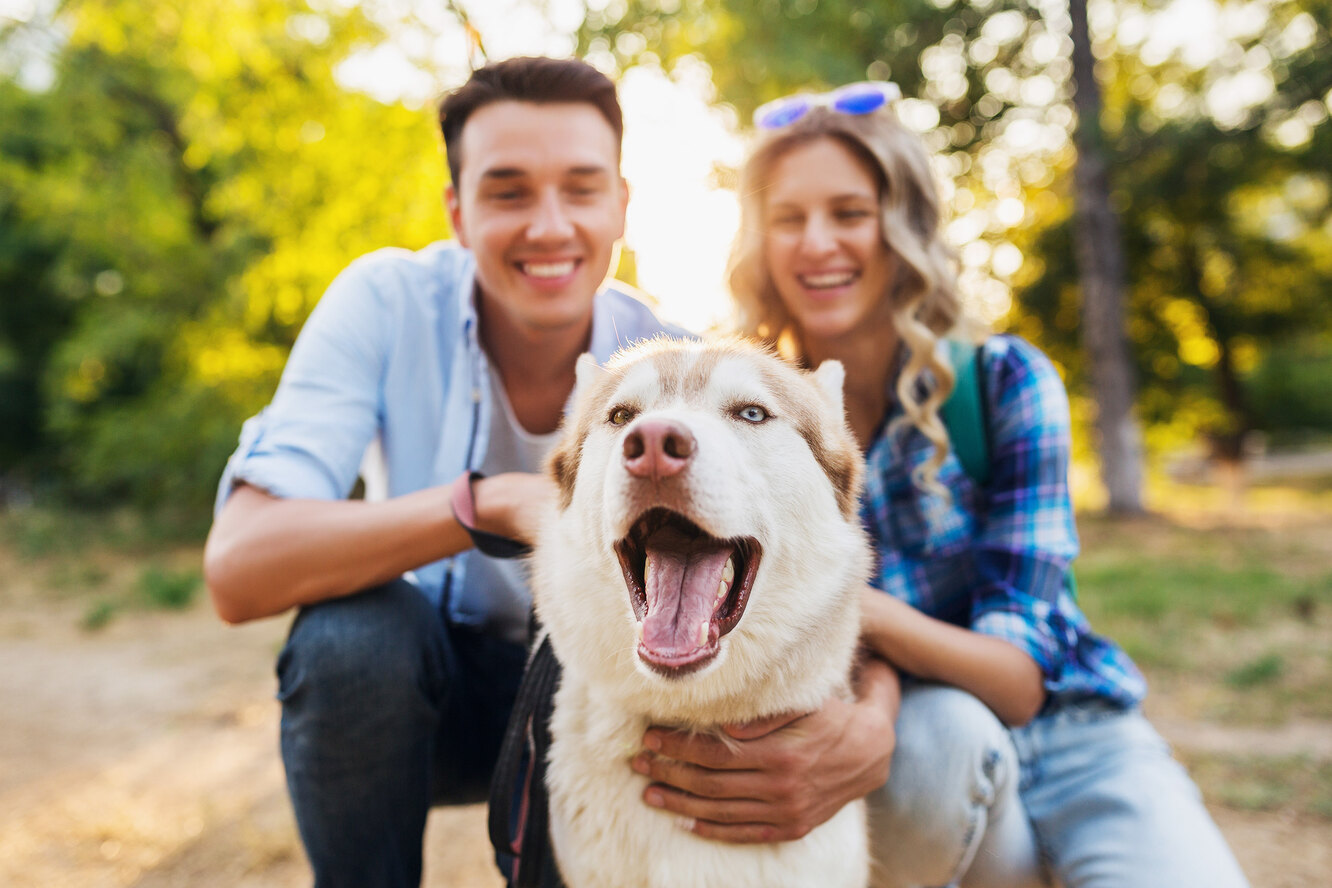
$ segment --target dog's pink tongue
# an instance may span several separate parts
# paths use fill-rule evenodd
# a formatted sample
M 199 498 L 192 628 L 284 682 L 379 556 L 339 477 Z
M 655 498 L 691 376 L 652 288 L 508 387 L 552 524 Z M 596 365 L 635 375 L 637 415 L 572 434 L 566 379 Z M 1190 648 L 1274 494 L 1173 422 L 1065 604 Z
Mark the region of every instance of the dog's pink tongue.
M 664 657 L 683 656 L 703 646 L 709 639 L 711 619 L 719 603 L 717 595 L 725 563 L 732 553 L 732 547 L 714 539 L 696 540 L 668 526 L 654 533 L 646 542 L 647 561 L 645 578 L 647 609 L 643 622 L 642 644 L 650 651 Z

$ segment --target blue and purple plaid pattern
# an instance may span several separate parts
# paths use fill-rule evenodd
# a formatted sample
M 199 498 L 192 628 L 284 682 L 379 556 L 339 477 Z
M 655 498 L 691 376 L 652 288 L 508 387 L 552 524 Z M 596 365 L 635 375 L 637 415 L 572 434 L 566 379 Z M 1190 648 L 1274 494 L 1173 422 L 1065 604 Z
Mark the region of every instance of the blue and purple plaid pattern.
M 991 480 L 985 489 L 977 488 L 951 453 L 937 477 L 951 493 L 951 501 L 915 488 L 910 473 L 930 457 L 934 446 L 907 422 L 892 423 L 901 411 L 895 409 L 867 454 L 868 469 L 862 520 L 876 542 L 879 558 L 872 584 L 934 617 L 1008 641 L 1030 654 L 1042 669 L 1052 705 L 1095 696 L 1130 707 L 1145 696 L 1145 680 L 1127 655 L 1115 643 L 1094 634 L 1070 592 L 1068 568 L 1079 548 L 1068 487 L 1070 424 L 1067 396 L 1062 381 L 1047 356 L 1022 339 L 1007 335 L 991 337 L 982 352 L 990 420 Z

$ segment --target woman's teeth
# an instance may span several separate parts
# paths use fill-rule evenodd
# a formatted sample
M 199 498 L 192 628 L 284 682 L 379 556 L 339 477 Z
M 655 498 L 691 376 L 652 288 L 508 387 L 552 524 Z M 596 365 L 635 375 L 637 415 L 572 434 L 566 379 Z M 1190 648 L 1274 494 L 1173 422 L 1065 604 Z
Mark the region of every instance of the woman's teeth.
M 562 277 L 572 273 L 576 265 L 576 260 L 564 260 L 566 261 L 538 263 L 528 262 L 521 265 L 522 271 L 529 276 L 548 279 Z
M 856 279 L 856 273 L 851 271 L 841 271 L 824 273 L 799 275 L 799 279 L 803 285 L 812 288 L 830 288 L 848 285 Z

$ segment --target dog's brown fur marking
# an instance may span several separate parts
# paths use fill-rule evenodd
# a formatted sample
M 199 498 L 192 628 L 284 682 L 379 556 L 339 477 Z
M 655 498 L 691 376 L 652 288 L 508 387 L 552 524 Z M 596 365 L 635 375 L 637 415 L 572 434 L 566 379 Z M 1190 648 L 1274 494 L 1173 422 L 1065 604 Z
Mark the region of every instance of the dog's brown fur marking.
M 847 517 L 855 514 L 864 471 L 856 443 L 842 417 L 834 417 L 832 441 L 824 431 L 828 424 L 821 415 L 822 396 L 811 376 L 783 361 L 780 367 L 759 364 L 764 385 L 781 406 L 834 487 L 840 509 Z M 662 400 L 704 393 L 717 366 L 730 357 L 745 357 L 753 345 L 737 339 L 722 340 L 699 348 L 679 349 L 680 341 L 660 337 L 612 357 L 598 381 L 577 395 L 578 405 L 607 401 L 610 393 L 623 381 L 629 368 L 641 360 L 651 361 Z M 558 485 L 562 510 L 570 507 L 584 443 L 594 425 L 606 418 L 585 409 L 575 409 L 579 424 L 570 436 L 566 434 L 548 460 L 547 469 Z
M 841 512 L 849 517 L 856 513 L 864 468 L 858 456 L 858 447 L 846 426 L 844 416 L 837 416 L 833 425 L 835 439 L 830 442 L 825 434 L 826 423 L 815 404 L 822 405 L 823 397 L 810 373 L 802 373 L 785 364 L 780 371 L 765 365 L 762 370 L 765 382 L 789 413 L 792 423 L 806 442 L 812 454 L 833 485 Z

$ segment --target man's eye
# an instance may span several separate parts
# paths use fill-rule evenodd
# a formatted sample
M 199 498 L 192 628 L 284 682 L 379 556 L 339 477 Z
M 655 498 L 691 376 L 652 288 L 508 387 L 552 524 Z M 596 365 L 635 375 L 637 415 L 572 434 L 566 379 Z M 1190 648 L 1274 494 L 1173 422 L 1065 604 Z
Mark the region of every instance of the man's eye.
M 769 416 L 768 412 L 760 406 L 756 405 L 747 405 L 736 411 L 735 415 L 740 418 L 750 423 L 757 424 L 761 423 L 767 420 Z
M 618 426 L 624 425 L 633 419 L 634 413 L 628 408 L 621 406 L 613 409 L 608 418 L 609 422 L 613 425 Z

